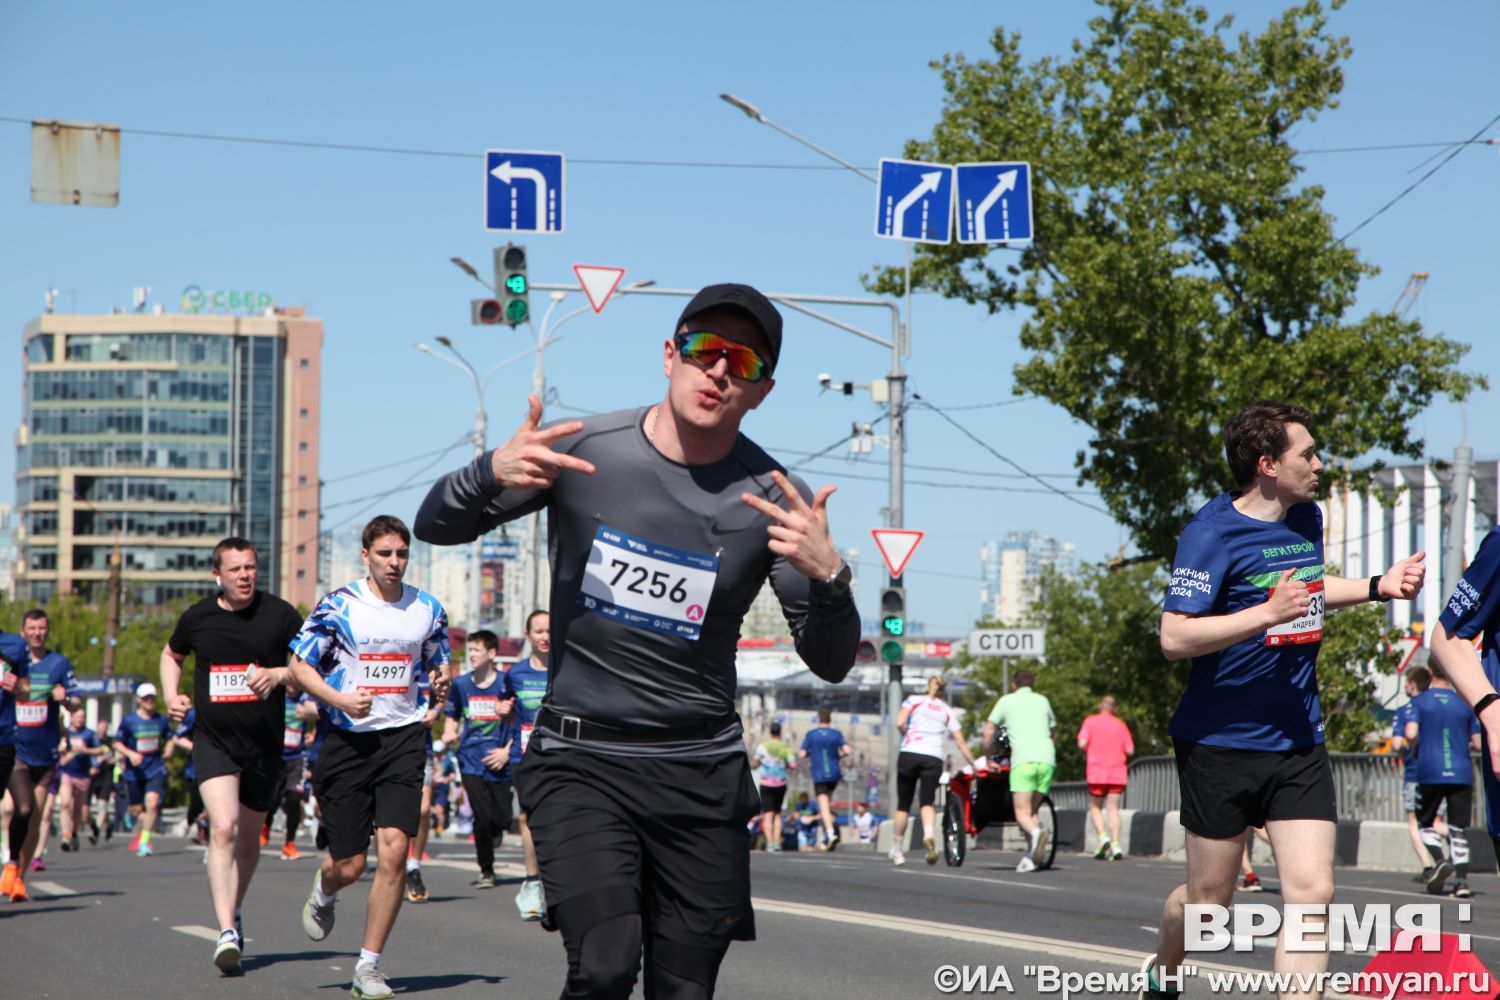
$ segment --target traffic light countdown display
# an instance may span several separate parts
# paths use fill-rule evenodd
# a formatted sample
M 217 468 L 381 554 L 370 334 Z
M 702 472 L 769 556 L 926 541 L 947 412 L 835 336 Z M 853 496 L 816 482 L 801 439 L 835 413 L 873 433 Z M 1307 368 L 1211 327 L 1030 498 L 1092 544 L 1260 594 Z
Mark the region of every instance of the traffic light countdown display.
M 902 662 L 904 655 L 904 637 L 906 629 L 905 596 L 904 589 L 899 587 L 887 587 L 882 590 L 880 599 L 882 642 L 880 651 L 882 659 L 889 664 L 896 664 Z
M 527 322 L 530 317 L 526 250 L 522 245 L 509 244 L 497 250 L 497 276 L 500 282 L 497 291 L 502 298 L 504 321 L 513 328 Z

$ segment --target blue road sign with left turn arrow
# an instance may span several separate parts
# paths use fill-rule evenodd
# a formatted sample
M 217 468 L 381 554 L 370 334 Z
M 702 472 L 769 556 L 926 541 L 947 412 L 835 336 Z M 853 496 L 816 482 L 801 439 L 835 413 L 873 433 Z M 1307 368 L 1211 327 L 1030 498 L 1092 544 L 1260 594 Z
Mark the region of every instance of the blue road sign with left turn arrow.
M 968 244 L 1003 243 L 1032 240 L 1032 216 L 1030 166 L 1026 161 L 957 164 L 958 242 Z
M 882 158 L 879 164 L 875 234 L 881 237 L 911 241 L 946 244 L 951 241 L 954 168 L 950 165 Z
M 562 233 L 564 229 L 564 158 L 562 153 L 488 150 L 485 157 L 485 226 L 488 231 L 511 233 Z

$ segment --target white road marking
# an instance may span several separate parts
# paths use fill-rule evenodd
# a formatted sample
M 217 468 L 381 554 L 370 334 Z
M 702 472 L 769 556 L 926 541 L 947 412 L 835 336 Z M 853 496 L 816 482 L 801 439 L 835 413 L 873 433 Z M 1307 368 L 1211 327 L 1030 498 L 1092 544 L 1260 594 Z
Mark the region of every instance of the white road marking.
M 896 867 L 892 869 L 902 874 L 941 878 L 973 881 L 991 885 L 1004 885 L 1036 890 L 1061 892 L 1070 891 L 1065 887 L 1047 885 L 1035 882 L 1009 880 L 977 876 L 950 874 L 923 870 L 919 868 Z
M 1133 970 L 1139 969 L 1150 953 L 1128 949 L 1007 932 L 809 904 L 754 898 L 752 902 L 756 910 L 810 918 L 890 931 L 907 935 L 913 934 L 1009 948 L 1026 952 L 1081 960 L 1111 966 L 1126 966 Z M 1193 961 L 1199 971 L 1208 969 L 1232 973 L 1254 971 L 1253 967 Z M 1338 1000 L 1343 994 L 1328 993 L 1329 1000 Z
M 60 897 L 77 895 L 76 891 L 53 881 L 38 881 L 34 882 L 28 881 L 27 885 L 28 889 L 35 890 L 51 897 Z
M 170 928 L 175 931 L 186 935 L 217 943 L 221 933 L 208 927 L 199 925 L 179 925 Z

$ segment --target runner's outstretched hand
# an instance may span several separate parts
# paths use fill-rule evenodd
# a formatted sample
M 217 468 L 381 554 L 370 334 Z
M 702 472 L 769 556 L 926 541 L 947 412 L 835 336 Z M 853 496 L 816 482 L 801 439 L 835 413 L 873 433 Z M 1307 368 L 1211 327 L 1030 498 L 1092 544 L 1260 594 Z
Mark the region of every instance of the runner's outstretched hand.
M 551 486 L 563 469 L 593 475 L 596 468 L 587 461 L 552 450 L 551 445 L 561 438 L 580 432 L 584 426 L 581 421 L 566 421 L 545 429 L 539 429 L 542 415 L 542 403 L 532 394 L 528 399 L 529 413 L 514 435 L 491 454 L 491 466 L 495 481 L 504 489 L 545 489 Z
M 787 499 L 788 509 L 784 509 L 763 498 L 747 492 L 740 496 L 743 502 L 771 519 L 773 523 L 768 528 L 770 551 L 786 559 L 798 571 L 811 579 L 825 581 L 838 572 L 842 559 L 831 539 L 828 522 L 827 501 L 838 487 L 826 484 L 816 492 L 811 503 L 806 502 L 783 473 L 776 471 L 771 473 L 771 478 Z

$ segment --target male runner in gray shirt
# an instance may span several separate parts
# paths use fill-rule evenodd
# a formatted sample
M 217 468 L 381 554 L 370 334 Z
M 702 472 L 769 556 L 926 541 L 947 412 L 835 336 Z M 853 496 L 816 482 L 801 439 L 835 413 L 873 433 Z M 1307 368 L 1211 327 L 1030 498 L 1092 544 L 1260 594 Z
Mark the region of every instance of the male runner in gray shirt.
M 860 622 L 848 588 L 850 573 L 829 536 L 826 504 L 835 487 L 812 492 L 738 431 L 742 419 L 768 396 L 782 340 L 782 317 L 763 295 L 744 284 L 706 286 L 687 306 L 662 354 L 668 389 L 661 404 L 540 428 L 541 405 L 532 397 L 527 419 L 509 442 L 435 484 L 416 517 L 416 536 L 433 544 L 462 544 L 498 525 L 546 507 L 549 516 L 552 634 L 549 690 L 515 782 L 536 842 L 550 916 L 562 933 L 570 965 L 563 997 L 630 997 L 644 950 L 646 997 L 685 1000 L 710 997 L 729 941 L 754 939 L 745 826 L 758 807 L 734 702 L 736 642 L 743 617 L 768 576 L 781 603 L 801 657 L 818 676 L 837 683 L 852 669 Z

